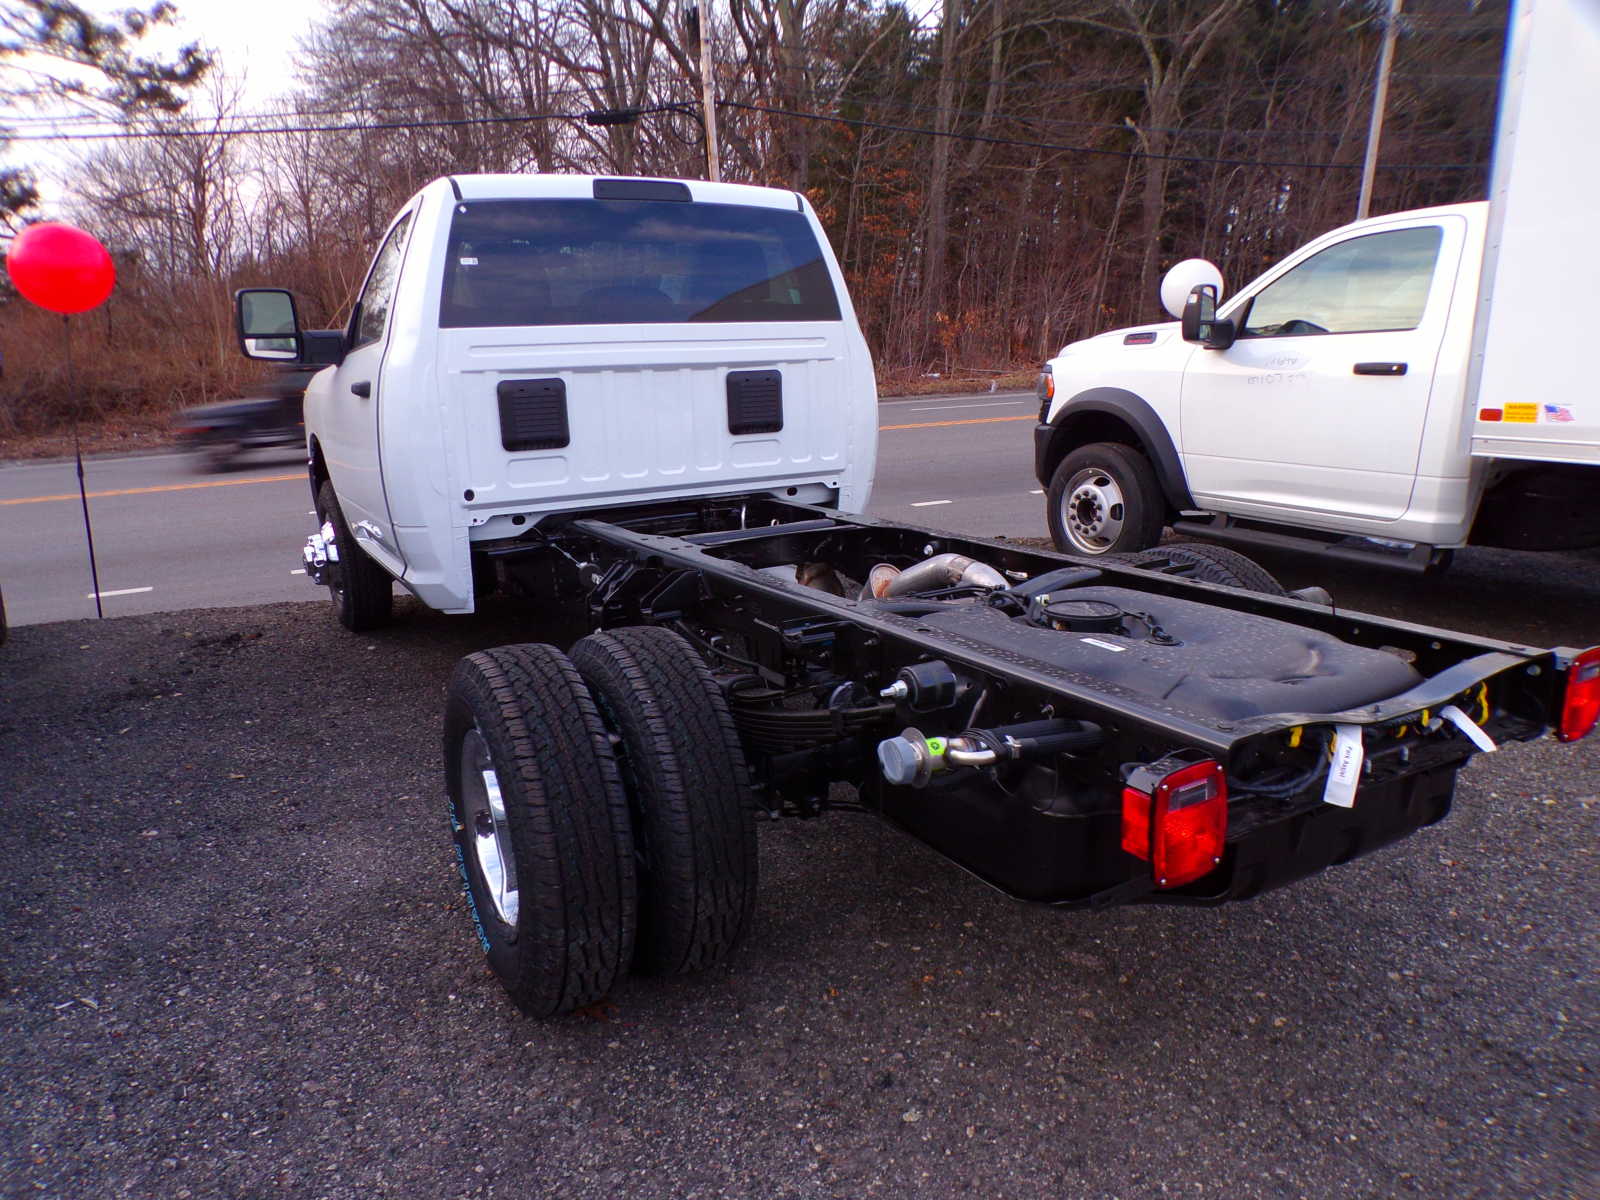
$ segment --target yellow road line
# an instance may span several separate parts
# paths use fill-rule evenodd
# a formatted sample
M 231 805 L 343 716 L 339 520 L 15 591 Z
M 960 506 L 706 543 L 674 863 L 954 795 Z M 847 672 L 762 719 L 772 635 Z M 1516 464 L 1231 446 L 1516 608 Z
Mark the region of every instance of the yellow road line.
M 1032 415 L 951 420 L 879 426 L 879 431 L 887 431 L 955 426 L 985 423 L 1020 421 L 1035 421 L 1036 417 Z
M 221 480 L 88 492 L 89 499 L 147 494 L 264 483 L 292 481 L 305 481 L 307 477 L 303 471 L 299 473 L 241 479 Z M 0 500 L 0 506 L 7 506 L 60 501 L 75 501 L 80 498 L 76 493 Z

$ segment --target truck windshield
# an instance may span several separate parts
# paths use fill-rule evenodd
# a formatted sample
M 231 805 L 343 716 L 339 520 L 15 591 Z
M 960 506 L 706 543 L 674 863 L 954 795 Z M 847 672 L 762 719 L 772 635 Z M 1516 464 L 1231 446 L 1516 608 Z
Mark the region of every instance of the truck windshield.
M 839 303 L 809 222 L 802 213 L 737 205 L 638 200 L 532 199 L 458 203 L 451 226 L 439 324 L 447 328 L 543 325 L 636 324 L 708 322 L 839 321 Z

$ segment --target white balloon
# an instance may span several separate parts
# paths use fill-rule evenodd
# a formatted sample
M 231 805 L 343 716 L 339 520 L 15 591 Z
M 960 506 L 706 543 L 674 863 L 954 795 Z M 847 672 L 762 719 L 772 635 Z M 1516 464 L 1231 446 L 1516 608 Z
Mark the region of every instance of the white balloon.
M 1223 279 L 1219 268 L 1208 260 L 1197 258 L 1192 258 L 1177 263 L 1166 273 L 1160 286 L 1160 295 L 1163 306 L 1172 317 L 1180 319 L 1188 296 L 1194 287 L 1203 284 L 1212 284 L 1217 290 L 1217 298 L 1220 303 L 1223 293 Z

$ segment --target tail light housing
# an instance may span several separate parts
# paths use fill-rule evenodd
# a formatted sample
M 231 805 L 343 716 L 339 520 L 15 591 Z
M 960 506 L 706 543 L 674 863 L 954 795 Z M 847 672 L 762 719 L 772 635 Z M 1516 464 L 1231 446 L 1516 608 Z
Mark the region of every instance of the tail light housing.
M 1573 659 L 1568 669 L 1566 686 L 1557 734 L 1560 741 L 1573 741 L 1583 738 L 1593 730 L 1600 719 L 1600 645 L 1583 651 Z
M 1155 763 L 1140 766 L 1129 775 L 1122 795 L 1122 849 L 1150 864 L 1158 888 L 1175 888 L 1201 878 L 1222 862 L 1227 823 L 1227 786 L 1225 773 L 1220 763 L 1209 759 L 1198 761 L 1172 756 Z

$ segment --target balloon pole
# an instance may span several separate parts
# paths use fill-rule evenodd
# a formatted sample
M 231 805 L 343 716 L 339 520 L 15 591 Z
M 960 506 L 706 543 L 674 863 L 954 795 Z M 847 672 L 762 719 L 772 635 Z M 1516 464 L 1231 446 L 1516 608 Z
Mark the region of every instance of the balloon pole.
M 97 618 L 104 618 L 86 489 L 84 468 L 79 437 L 79 428 L 82 405 L 82 399 L 77 392 L 72 350 L 70 317 L 63 313 L 63 322 L 65 346 L 65 360 L 68 392 L 73 398 L 73 437 L 76 468 L 91 574 Z
M 67 390 L 71 398 L 74 453 L 97 617 L 104 617 L 89 510 L 79 432 L 83 406 L 73 362 L 70 315 L 96 308 L 108 299 L 115 285 L 115 265 L 104 245 L 85 231 L 57 222 L 40 222 L 23 228 L 10 242 L 5 258 L 5 269 L 18 293 L 39 307 L 63 314 L 64 357 Z

